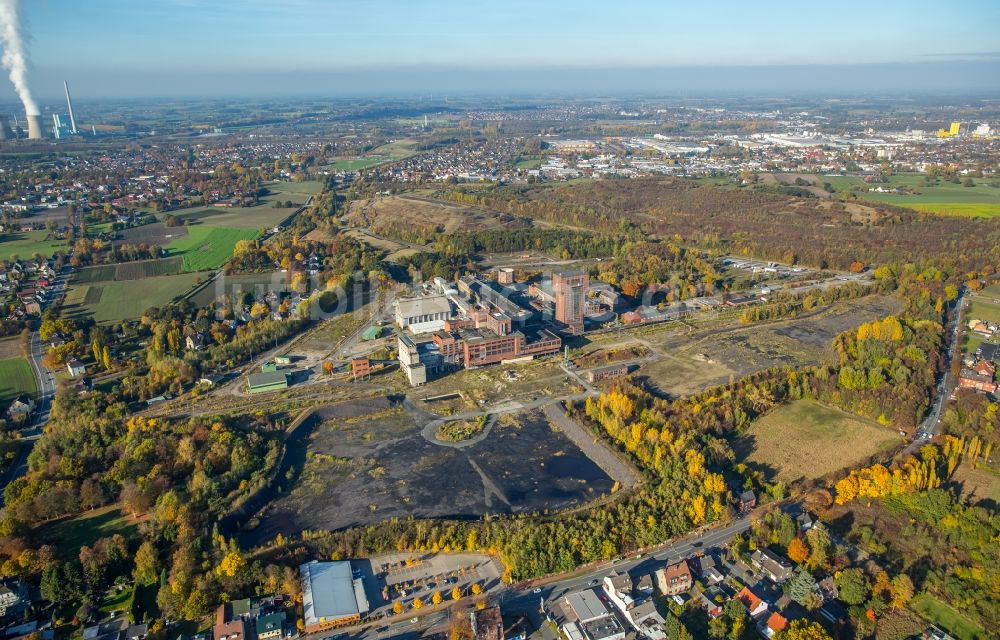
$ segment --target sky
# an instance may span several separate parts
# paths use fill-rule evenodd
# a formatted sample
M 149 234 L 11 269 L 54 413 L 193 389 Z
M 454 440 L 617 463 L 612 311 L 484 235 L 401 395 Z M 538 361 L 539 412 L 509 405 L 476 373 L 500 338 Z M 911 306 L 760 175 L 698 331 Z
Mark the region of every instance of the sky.
M 65 77 L 79 97 L 285 93 L 336 94 L 444 92 L 622 91 L 676 93 L 717 90 L 808 91 L 895 90 L 1000 90 L 1000 0 L 957 0 L 946 3 L 921 0 L 843 0 L 839 2 L 616 0 L 459 0 L 22 0 L 22 8 L 30 33 L 31 83 L 38 97 L 57 97 Z M 8 83 L 0 83 L 0 100 L 14 96 Z

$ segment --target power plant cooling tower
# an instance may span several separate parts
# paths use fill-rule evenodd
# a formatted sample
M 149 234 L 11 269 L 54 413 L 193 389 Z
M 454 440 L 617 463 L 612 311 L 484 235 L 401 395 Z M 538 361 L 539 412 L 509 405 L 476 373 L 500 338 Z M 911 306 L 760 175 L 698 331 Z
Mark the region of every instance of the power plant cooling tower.
M 4 116 L 0 116 L 0 140 L 7 140 L 13 137 L 9 125 L 8 119 Z
M 39 140 L 43 138 L 41 123 L 39 115 L 27 115 L 28 131 L 28 139 L 33 140 Z

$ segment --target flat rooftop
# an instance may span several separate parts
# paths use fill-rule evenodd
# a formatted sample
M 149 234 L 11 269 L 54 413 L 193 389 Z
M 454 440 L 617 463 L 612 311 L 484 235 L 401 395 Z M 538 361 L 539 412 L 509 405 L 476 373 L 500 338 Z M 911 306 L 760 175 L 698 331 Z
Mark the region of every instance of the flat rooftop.
M 354 581 L 350 561 L 326 562 L 313 561 L 300 566 L 305 623 L 309 625 L 325 620 L 335 620 L 367 613 L 368 605 L 360 579 Z

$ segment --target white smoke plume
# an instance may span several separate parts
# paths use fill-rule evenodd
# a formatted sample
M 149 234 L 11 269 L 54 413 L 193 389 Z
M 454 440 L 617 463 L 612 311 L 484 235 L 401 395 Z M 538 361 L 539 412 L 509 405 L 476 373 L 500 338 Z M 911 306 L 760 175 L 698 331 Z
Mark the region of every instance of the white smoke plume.
M 3 48 L 2 60 L 2 66 L 6 69 L 18 95 L 24 106 L 27 115 L 36 116 L 40 114 L 40 110 L 31 95 L 27 80 L 28 74 L 28 60 L 25 48 L 25 37 L 19 15 L 19 0 L 0 0 L 0 44 Z

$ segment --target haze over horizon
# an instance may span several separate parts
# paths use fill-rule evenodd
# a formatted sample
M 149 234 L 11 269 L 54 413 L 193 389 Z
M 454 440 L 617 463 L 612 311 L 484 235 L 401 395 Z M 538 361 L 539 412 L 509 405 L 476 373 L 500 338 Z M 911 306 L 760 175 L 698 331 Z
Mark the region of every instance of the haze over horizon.
M 945 7 L 930 1 L 869 3 L 852 0 L 835 8 L 780 1 L 765 8 L 729 1 L 706 7 L 637 0 L 608 3 L 540 3 L 523 0 L 501 3 L 406 2 L 397 0 L 363 3 L 315 0 L 291 0 L 286 2 L 177 0 L 137 3 L 124 0 L 93 0 L 84 6 L 70 0 L 46 0 L 23 4 L 22 11 L 30 31 L 31 85 L 41 100 L 60 97 L 62 79 L 68 79 L 78 99 L 180 96 L 519 93 L 624 93 L 650 95 L 701 93 L 989 92 L 1000 88 L 1000 57 L 995 36 L 1000 29 L 1000 2 L 964 0 Z M 0 89 L 0 99 L 14 98 L 13 89 L 5 82 Z

